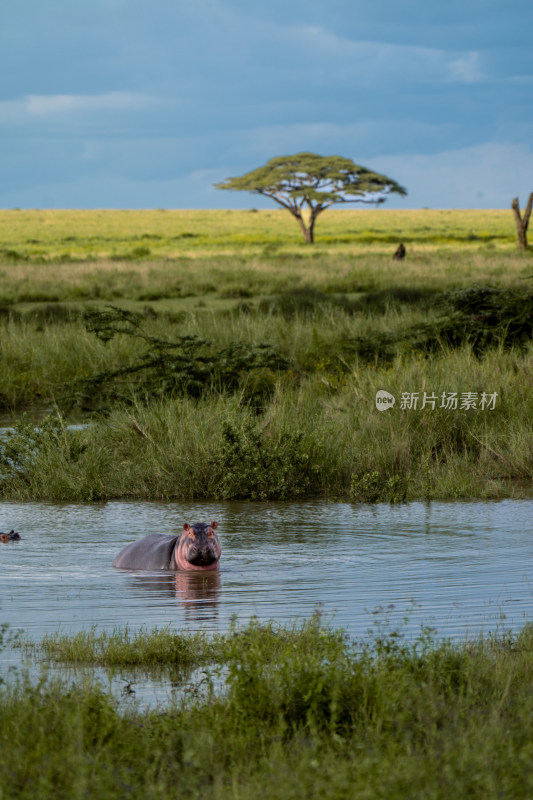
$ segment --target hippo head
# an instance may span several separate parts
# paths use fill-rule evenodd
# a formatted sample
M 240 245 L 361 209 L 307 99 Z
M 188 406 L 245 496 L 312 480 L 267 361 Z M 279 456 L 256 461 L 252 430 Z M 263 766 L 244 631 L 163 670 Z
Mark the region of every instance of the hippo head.
M 20 540 L 20 535 L 13 530 L 8 533 L 0 532 L 0 542 L 5 543 L 12 541 Z
M 177 547 L 176 560 L 179 569 L 217 569 L 221 553 L 220 542 L 215 532 L 218 526 L 218 522 L 214 521 L 210 524 L 198 523 L 190 525 L 186 522 Z

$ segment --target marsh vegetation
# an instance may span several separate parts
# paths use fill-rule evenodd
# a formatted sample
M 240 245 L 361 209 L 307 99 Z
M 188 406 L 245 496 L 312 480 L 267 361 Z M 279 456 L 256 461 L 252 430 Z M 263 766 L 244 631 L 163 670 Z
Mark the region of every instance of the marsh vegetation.
M 4 497 L 64 500 L 92 500 L 116 497 L 254 499 L 292 499 L 314 495 L 365 501 L 398 501 L 415 497 L 518 496 L 531 491 L 533 460 L 533 401 L 531 397 L 533 309 L 532 263 L 529 252 L 515 252 L 511 214 L 503 212 L 378 211 L 329 212 L 312 253 L 300 241 L 282 212 L 1 212 L 3 259 L 0 266 L 2 406 L 7 415 L 38 407 L 52 409 L 52 416 L 37 430 L 23 419 L 0 448 L 1 493 Z M 375 409 L 375 394 L 381 388 L 397 397 L 397 407 L 383 414 Z M 470 392 L 481 406 L 452 406 L 444 399 L 454 392 L 459 399 Z M 98 424 L 72 432 L 65 423 L 72 415 Z M 401 264 L 391 259 L 399 239 L 406 244 L 408 256 Z M 418 394 L 418 407 L 399 409 L 400 397 Z M 139 235 L 151 243 L 141 253 Z
M 179 701 L 158 709 L 140 709 L 129 699 L 117 700 L 98 683 L 77 682 L 69 686 L 44 675 L 37 686 L 22 678 L 1 688 L 0 721 L 7 748 L 0 764 L 0 788 L 6 800 L 35 797 L 161 798 L 180 795 L 207 798 L 305 797 L 330 798 L 364 796 L 370 798 L 526 798 L 531 796 L 530 744 L 532 735 L 532 631 L 530 625 L 514 636 L 504 633 L 461 644 L 434 641 L 426 628 L 413 642 L 403 639 L 401 631 L 379 628 L 365 641 L 352 641 L 317 616 L 297 626 L 285 627 L 254 622 L 211 639 L 159 631 L 145 632 L 134 637 L 121 630 L 107 636 L 50 637 L 39 646 L 47 658 L 78 664 L 139 665 L 172 671 L 176 664 L 202 665 L 206 671 L 196 691 L 191 690 Z

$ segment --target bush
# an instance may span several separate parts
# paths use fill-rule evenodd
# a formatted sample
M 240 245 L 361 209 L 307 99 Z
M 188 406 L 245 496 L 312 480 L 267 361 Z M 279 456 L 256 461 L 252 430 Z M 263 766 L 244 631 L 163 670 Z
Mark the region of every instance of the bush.
M 372 471 L 359 474 L 352 474 L 350 489 L 350 499 L 355 502 L 375 503 L 382 502 L 398 503 L 407 501 L 409 480 L 408 476 L 395 474 L 389 477 L 382 476 L 378 471 Z
M 275 437 L 270 437 L 247 419 L 239 429 L 227 421 L 222 428 L 223 443 L 221 453 L 216 457 L 215 465 L 221 476 L 216 486 L 212 487 L 213 494 L 217 499 L 274 500 L 292 500 L 309 493 L 313 487 L 313 480 L 319 469 L 313 464 L 309 445 L 301 432 L 289 433 L 285 432 Z
M 290 362 L 268 343 L 253 343 L 233 342 L 224 347 L 216 348 L 212 342 L 195 335 L 185 335 L 169 340 L 148 334 L 143 327 L 141 315 L 111 305 L 108 310 L 89 312 L 85 315 L 87 328 L 105 343 L 119 335 L 125 335 L 137 339 L 144 344 L 144 349 L 132 364 L 118 369 L 101 372 L 79 382 L 73 392 L 72 401 L 84 406 L 94 401 L 95 395 L 104 400 L 107 394 L 116 395 L 119 391 L 125 399 L 134 392 L 144 397 L 187 396 L 198 398 L 213 391 L 234 392 L 244 381 L 252 389 L 248 396 L 251 400 L 264 398 L 272 393 L 272 380 L 268 389 L 259 377 L 266 370 L 286 370 Z M 251 377 L 258 372 L 257 392 L 253 390 L 253 381 Z

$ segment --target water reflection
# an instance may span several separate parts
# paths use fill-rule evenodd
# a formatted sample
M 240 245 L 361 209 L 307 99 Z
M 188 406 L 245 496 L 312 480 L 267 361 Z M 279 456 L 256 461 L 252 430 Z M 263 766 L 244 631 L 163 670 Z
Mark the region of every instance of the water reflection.
M 165 572 L 161 574 L 153 573 L 144 575 L 138 574 L 131 577 L 131 586 L 135 595 L 139 596 L 144 592 L 148 592 L 153 603 L 160 599 L 165 606 L 169 597 L 175 599 L 177 604 L 183 608 L 185 620 L 190 623 L 216 622 L 218 618 L 218 610 L 221 588 L 221 577 L 219 571 L 210 571 L 205 573 L 191 572 Z
M 22 541 L 0 547 L 0 620 L 36 639 L 51 631 L 75 632 L 93 625 L 100 629 L 170 627 L 226 631 L 234 615 L 244 625 L 252 616 L 287 623 L 310 616 L 320 603 L 326 615 L 355 638 L 364 635 L 372 621 L 372 609 L 394 605 L 400 622 L 409 610 L 411 631 L 418 633 L 421 623 L 434 625 L 440 635 L 461 638 L 504 626 L 517 629 L 533 616 L 533 539 L 530 535 L 533 501 L 415 503 L 395 507 L 316 502 L 302 503 L 203 503 L 113 502 L 97 504 L 0 503 L 0 530 L 19 530 Z M 178 534 L 185 520 L 190 522 L 219 519 L 222 550 L 220 572 L 152 574 L 114 570 L 111 562 L 122 548 L 152 530 Z

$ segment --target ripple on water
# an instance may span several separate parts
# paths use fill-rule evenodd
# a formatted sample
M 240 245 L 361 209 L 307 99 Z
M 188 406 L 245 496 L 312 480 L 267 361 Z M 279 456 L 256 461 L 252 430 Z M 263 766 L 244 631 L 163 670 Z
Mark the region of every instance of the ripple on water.
M 432 623 L 441 635 L 457 637 L 497 627 L 504 613 L 508 627 L 519 627 L 533 612 L 530 566 L 533 562 L 533 540 L 529 534 L 533 501 L 506 501 L 502 502 L 446 503 L 365 506 L 313 502 L 284 504 L 227 503 L 223 504 L 113 502 L 95 505 L 24 503 L 3 503 L 3 527 L 19 529 L 23 541 L 1 546 L 2 593 L 0 618 L 36 638 L 55 630 L 75 631 L 90 624 L 102 628 L 173 625 L 178 628 L 224 630 L 234 615 L 244 622 L 252 616 L 283 621 L 311 615 L 318 604 L 352 635 L 362 636 L 374 619 L 373 608 L 394 605 L 399 618 L 410 611 L 410 628 L 418 630 L 421 622 Z M 223 553 L 218 586 L 190 587 L 186 577 L 117 571 L 110 566 L 114 556 L 124 545 L 152 531 L 176 533 L 185 521 L 208 520 L 219 519 Z
M 18 529 L 23 540 L 0 546 L 1 587 L 0 621 L 22 630 L 33 640 L 57 631 L 72 633 L 95 625 L 99 631 L 128 626 L 131 630 L 168 626 L 177 629 L 226 631 L 235 615 L 243 625 L 252 617 L 284 623 L 310 616 L 319 606 L 329 619 L 359 639 L 375 624 L 403 627 L 406 633 L 418 633 L 422 624 L 435 626 L 438 635 L 460 639 L 502 627 L 516 629 L 533 617 L 533 539 L 530 535 L 533 501 L 505 501 L 366 506 L 315 502 L 279 504 L 228 503 L 222 504 L 113 502 L 102 504 L 3 503 L 0 529 Z M 218 520 L 223 552 L 220 572 L 199 576 L 195 573 L 145 573 L 113 570 L 111 563 L 118 550 L 149 532 L 179 533 L 184 522 Z M 143 678 L 137 697 L 162 699 L 156 682 Z M 4 669 L 14 657 L 5 651 L 1 656 Z M 124 679 L 118 676 L 113 687 L 118 691 Z

